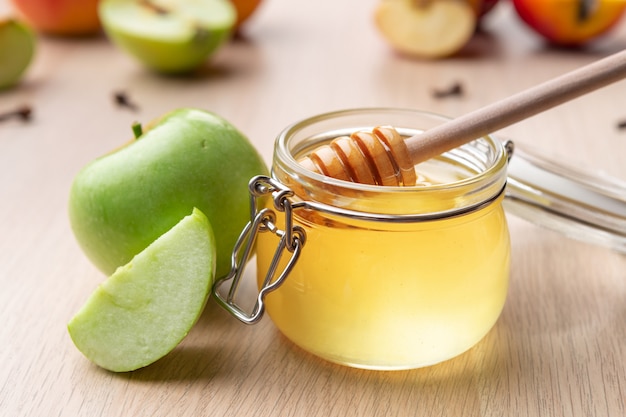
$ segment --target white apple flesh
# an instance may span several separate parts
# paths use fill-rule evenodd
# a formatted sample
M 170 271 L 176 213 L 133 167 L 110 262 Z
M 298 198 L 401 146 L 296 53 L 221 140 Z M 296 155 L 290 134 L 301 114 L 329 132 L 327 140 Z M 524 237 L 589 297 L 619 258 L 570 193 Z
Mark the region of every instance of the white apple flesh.
M 380 32 L 393 48 L 406 55 L 424 58 L 441 58 L 452 55 L 460 50 L 471 38 L 475 30 L 478 18 L 476 12 L 470 3 L 462 0 L 382 0 L 377 7 L 375 14 L 375 22 Z

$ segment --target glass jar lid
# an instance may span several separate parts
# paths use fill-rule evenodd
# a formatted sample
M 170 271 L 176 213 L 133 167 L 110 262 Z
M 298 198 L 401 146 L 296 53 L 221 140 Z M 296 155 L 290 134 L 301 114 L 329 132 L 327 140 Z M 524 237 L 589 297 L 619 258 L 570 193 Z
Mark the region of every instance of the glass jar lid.
M 569 237 L 605 246 L 626 254 L 626 182 L 607 176 L 594 175 L 541 156 L 516 144 L 515 152 L 509 162 L 506 195 L 504 202 L 505 209 L 509 212 L 534 223 L 560 232 Z

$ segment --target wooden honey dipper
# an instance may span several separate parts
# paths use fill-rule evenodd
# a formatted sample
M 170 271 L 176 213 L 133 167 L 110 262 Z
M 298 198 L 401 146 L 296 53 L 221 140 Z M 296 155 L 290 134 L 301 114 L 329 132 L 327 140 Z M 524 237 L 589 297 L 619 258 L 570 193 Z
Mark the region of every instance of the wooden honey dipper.
M 405 139 L 392 127 L 387 126 L 375 127 L 371 132 L 361 131 L 337 138 L 313 151 L 298 162 L 311 171 L 338 179 L 368 184 L 391 186 L 415 185 L 416 180 L 415 165 L 478 138 L 488 134 L 626 77 L 626 50 L 619 52 L 504 99 L 454 119 L 409 138 Z

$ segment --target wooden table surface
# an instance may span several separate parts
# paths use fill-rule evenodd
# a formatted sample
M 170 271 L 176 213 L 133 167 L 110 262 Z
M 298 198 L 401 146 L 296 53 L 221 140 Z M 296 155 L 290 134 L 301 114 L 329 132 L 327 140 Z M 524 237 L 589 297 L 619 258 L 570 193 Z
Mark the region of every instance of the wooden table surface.
M 240 38 L 231 42 L 194 78 L 163 77 L 147 72 L 101 37 L 77 40 L 40 37 L 35 61 L 21 86 L 0 94 L 1 112 L 28 103 L 34 110 L 32 122 L 11 121 L 0 124 L 0 394 L 0 416 L 325 416 L 626 416 L 626 255 L 560 235 L 509 215 L 513 255 L 510 290 L 503 314 L 491 332 L 469 352 L 442 364 L 412 371 L 383 372 L 359 370 L 330 364 L 300 350 L 281 335 L 267 317 L 254 327 L 241 324 L 211 301 L 203 317 L 179 347 L 156 364 L 132 373 L 112 374 L 93 365 L 72 345 L 65 324 L 105 277 L 93 267 L 79 249 L 70 230 L 66 210 L 69 186 L 76 172 L 89 161 L 127 142 L 133 120 L 145 122 L 177 107 L 200 107 L 220 114 L 246 133 L 270 164 L 274 137 L 288 124 L 319 113 L 345 108 L 379 106 L 417 108 L 456 116 L 626 47 L 626 22 L 607 38 L 582 51 L 551 49 L 522 25 L 506 2 L 485 21 L 485 28 L 459 57 L 438 61 L 415 61 L 394 54 L 372 26 L 372 13 L 377 0 L 308 1 L 266 0 Z M 616 128 L 626 117 L 626 82 L 620 82 L 498 132 L 503 136 L 584 169 L 626 180 L 626 131 Z M 121 89 L 141 107 L 136 112 L 115 106 L 111 95 Z M 435 99 L 431 91 L 457 83 L 464 85 L 463 96 Z

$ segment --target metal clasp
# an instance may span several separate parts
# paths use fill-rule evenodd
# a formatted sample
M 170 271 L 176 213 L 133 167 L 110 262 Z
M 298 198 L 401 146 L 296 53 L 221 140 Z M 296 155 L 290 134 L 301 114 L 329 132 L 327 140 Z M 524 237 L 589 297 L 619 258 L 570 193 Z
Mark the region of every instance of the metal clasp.
M 511 140 L 505 140 L 503 144 L 505 151 L 507 155 L 507 161 L 510 162 L 511 158 L 512 158 L 515 151 L 515 145 L 513 141 Z
M 231 258 L 231 270 L 227 275 L 216 282 L 213 287 L 213 294 L 218 303 L 238 319 L 247 324 L 254 324 L 260 320 L 264 312 L 264 299 L 267 294 L 277 289 L 284 281 L 292 269 L 298 258 L 305 241 L 305 230 L 298 226 L 293 226 L 293 211 L 294 205 L 289 198 L 294 195 L 291 190 L 278 182 L 266 176 L 256 176 L 249 183 L 251 218 L 240 235 L 235 245 Z M 253 254 L 257 235 L 265 232 L 271 232 L 279 238 L 278 244 L 269 268 L 257 296 L 255 304 L 251 312 L 247 312 L 237 304 L 235 298 L 244 271 Z M 276 211 L 284 212 L 285 218 L 285 226 L 283 231 L 276 226 L 276 213 L 272 210 L 266 208 L 259 210 L 257 206 L 257 198 L 272 195 Z M 228 294 L 224 297 L 219 291 L 221 286 L 232 279 Z M 291 255 L 281 272 L 279 269 L 279 264 L 286 252 Z

